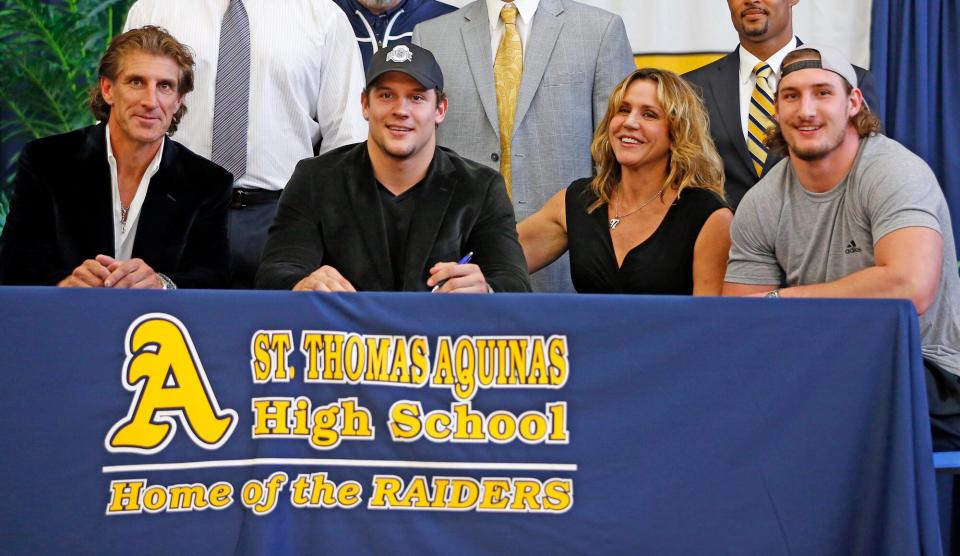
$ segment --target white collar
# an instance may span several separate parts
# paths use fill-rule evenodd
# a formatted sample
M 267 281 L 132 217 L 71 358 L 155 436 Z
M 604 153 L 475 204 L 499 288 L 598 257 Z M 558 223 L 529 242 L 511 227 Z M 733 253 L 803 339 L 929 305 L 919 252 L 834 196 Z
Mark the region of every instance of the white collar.
M 789 41 L 785 46 L 776 52 L 764 61 L 761 60 L 740 45 L 739 50 L 739 55 L 740 63 L 739 72 L 740 82 L 745 84 L 750 82 L 754 69 L 758 63 L 765 62 L 769 64 L 773 71 L 772 77 L 775 77 L 784 58 L 792 51 L 801 45 L 799 39 L 795 38 L 793 41 Z
M 514 0 L 513 3 L 519 11 L 519 17 L 522 23 L 529 25 L 539 5 L 539 0 Z M 500 13 L 503 7 L 509 3 L 500 0 L 486 0 L 487 13 L 491 30 L 497 29 L 500 22 Z
M 155 156 L 145 171 L 144 175 L 151 176 L 155 174 L 158 170 L 164 149 L 165 137 L 161 140 L 161 144 Z M 105 122 L 105 136 L 107 156 L 108 162 L 111 166 L 114 169 L 118 168 L 116 159 L 112 149 L 110 130 L 108 122 Z

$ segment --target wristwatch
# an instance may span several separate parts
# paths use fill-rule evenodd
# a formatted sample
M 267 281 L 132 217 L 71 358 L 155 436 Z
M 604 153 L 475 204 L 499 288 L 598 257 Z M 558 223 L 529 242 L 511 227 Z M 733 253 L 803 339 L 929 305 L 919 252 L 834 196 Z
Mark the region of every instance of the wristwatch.
M 767 298 L 779 298 L 780 296 L 780 288 L 778 288 L 773 290 L 766 293 L 764 297 Z
M 162 289 L 167 290 L 173 290 L 177 289 L 176 285 L 170 278 L 165 275 L 161 273 L 156 273 L 156 274 L 162 285 Z

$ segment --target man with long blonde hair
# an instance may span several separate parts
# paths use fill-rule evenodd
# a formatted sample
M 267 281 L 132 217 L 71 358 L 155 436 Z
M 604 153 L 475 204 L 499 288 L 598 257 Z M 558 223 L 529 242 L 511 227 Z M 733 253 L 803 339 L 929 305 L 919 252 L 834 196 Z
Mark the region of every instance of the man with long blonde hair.
M 786 55 L 781 68 L 776 97 L 777 126 L 768 144 L 788 155 L 744 197 L 731 227 L 732 245 L 723 294 L 780 297 L 896 298 L 911 300 L 920 316 L 920 327 L 935 448 L 960 448 L 960 280 L 949 212 L 940 185 L 925 162 L 898 143 L 878 133 L 879 123 L 864 103 L 853 66 L 840 53 L 830 47 L 806 45 Z
M 803 43 L 794 34 L 792 11 L 800 0 L 727 0 L 732 25 L 739 37 L 739 44 L 732 52 L 712 63 L 684 74 L 684 78 L 698 86 L 709 114 L 711 134 L 724 164 L 726 200 L 735 211 L 744 194 L 782 159 L 782 155 L 767 150 L 763 142 L 774 111 L 766 94 L 772 95 L 776 87 L 776 70 L 786 54 Z M 865 99 L 873 109 L 879 108 L 870 71 L 855 66 L 859 85 Z

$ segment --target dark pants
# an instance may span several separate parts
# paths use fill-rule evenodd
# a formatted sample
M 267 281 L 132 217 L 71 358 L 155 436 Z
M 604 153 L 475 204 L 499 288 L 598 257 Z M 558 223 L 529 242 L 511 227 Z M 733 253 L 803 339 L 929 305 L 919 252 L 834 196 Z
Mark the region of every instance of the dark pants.
M 934 451 L 960 451 L 960 379 L 931 361 L 925 360 L 924 363 L 933 448 Z M 955 474 L 938 473 L 936 477 L 937 496 L 939 509 L 942 541 L 945 555 L 960 554 L 960 496 L 960 487 Z
M 230 287 L 234 289 L 254 289 L 255 276 L 266 239 L 268 230 L 272 223 L 277 210 L 277 201 L 270 201 L 258 204 L 231 207 L 229 215 L 229 232 L 231 261 L 230 268 Z

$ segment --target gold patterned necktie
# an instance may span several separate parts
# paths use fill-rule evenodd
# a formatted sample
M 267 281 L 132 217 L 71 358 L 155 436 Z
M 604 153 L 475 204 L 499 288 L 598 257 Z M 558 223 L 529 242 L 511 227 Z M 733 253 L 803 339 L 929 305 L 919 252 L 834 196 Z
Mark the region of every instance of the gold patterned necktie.
M 767 149 L 764 143 L 767 136 L 767 129 L 772 126 L 775 113 L 775 108 L 773 100 L 773 92 L 767 78 L 772 74 L 772 69 L 768 64 L 761 62 L 753 69 L 757 77 L 757 82 L 751 97 L 747 124 L 748 140 L 748 147 L 756 174 L 760 176 L 767 158 Z
M 504 23 L 504 33 L 499 44 L 494 64 L 494 73 L 498 113 L 501 152 L 500 157 L 500 171 L 504 178 L 508 195 L 512 196 L 511 163 L 511 141 L 518 95 L 522 72 L 522 45 L 516 26 L 518 10 L 512 3 L 503 7 L 500 13 L 500 18 Z

